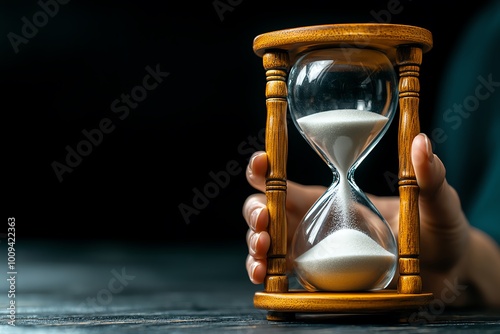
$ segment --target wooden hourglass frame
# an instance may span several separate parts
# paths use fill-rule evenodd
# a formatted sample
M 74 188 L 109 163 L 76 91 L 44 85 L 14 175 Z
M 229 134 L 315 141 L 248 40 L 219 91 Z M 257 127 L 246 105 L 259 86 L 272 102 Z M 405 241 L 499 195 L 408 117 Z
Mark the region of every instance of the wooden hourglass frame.
M 433 299 L 433 293 L 422 292 L 422 282 L 419 263 L 420 223 L 418 201 L 419 189 L 411 162 L 410 151 L 413 138 L 420 132 L 419 117 L 419 73 L 423 54 L 432 48 L 432 34 L 427 30 L 416 26 L 380 23 L 361 23 L 357 24 L 332 24 L 293 28 L 261 34 L 254 39 L 253 46 L 254 53 L 263 59 L 263 66 L 266 71 L 266 87 L 265 91 L 267 115 L 266 128 L 266 150 L 268 161 L 268 173 L 266 179 L 266 192 L 269 221 L 268 229 L 271 239 L 270 248 L 267 255 L 267 273 L 263 290 L 254 294 L 254 307 L 267 310 L 267 320 L 279 321 L 293 319 L 297 313 L 330 314 L 366 314 L 396 312 L 411 312 L 427 306 Z M 288 152 L 287 117 L 287 74 L 297 57 L 307 51 L 333 47 L 354 47 L 375 49 L 384 52 L 399 73 L 399 111 L 398 148 L 399 164 L 398 181 L 400 201 L 398 243 L 398 268 L 399 274 L 397 288 L 363 292 L 336 292 L 295 290 L 289 289 L 286 264 L 287 248 L 287 227 L 285 206 L 287 187 L 286 165 Z

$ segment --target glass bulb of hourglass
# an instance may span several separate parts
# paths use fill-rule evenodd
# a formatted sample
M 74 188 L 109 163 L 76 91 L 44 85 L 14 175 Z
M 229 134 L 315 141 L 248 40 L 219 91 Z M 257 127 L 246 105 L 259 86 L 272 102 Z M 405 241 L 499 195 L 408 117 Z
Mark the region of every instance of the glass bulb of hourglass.
M 288 85 L 289 89 L 288 99 L 292 118 L 296 126 L 307 141 L 333 171 L 333 182 L 327 190 L 310 209 L 298 226 L 293 239 L 291 255 L 298 280 L 307 290 L 348 291 L 362 291 L 383 289 L 389 284 L 395 273 L 397 262 L 397 244 L 388 223 L 354 181 L 355 169 L 378 142 L 392 121 L 397 104 L 396 74 L 391 63 L 383 53 L 369 49 L 333 48 L 306 52 L 295 63 L 290 72 Z

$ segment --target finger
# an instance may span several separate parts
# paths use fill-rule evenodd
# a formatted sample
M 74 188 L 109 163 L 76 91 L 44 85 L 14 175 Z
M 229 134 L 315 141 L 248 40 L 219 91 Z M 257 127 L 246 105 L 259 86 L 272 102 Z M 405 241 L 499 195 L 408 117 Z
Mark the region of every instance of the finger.
M 246 237 L 248 248 L 248 254 L 255 259 L 261 260 L 266 258 L 270 245 L 270 235 L 266 232 L 255 232 L 249 229 Z
M 267 156 L 265 152 L 261 151 L 256 151 L 252 156 L 247 166 L 246 173 L 247 180 L 252 187 L 263 192 L 265 191 L 265 180 L 267 169 Z
M 250 281 L 255 284 L 259 284 L 263 283 L 266 275 L 266 268 L 267 264 L 265 259 L 263 260 L 257 260 L 252 257 L 253 256 L 248 255 L 246 261 L 246 268 Z
M 422 218 L 428 221 L 438 224 L 443 228 L 448 228 L 450 224 L 454 225 L 460 219 L 462 214 L 460 200 L 454 188 L 449 185 L 446 179 L 446 172 L 445 167 L 442 162 L 432 151 L 432 147 L 429 138 L 424 134 L 420 134 L 415 137 L 412 146 L 411 157 L 416 176 L 417 183 L 420 188 L 419 201 Z
M 266 205 L 266 196 L 261 193 L 249 195 L 243 205 L 242 213 L 250 229 L 257 232 L 266 230 L 268 223 L 268 213 Z
M 431 144 L 427 136 L 419 133 L 415 138 L 412 144 L 412 160 L 418 184 L 420 188 L 419 199 L 421 238 L 421 258 L 428 268 L 433 268 L 441 271 L 450 269 L 462 256 L 467 244 L 469 224 L 461 208 L 460 200 L 456 191 L 447 183 L 445 167 L 440 159 L 433 153 Z
M 307 186 L 291 181 L 287 180 L 287 211 L 294 212 L 305 212 L 316 201 L 318 197 L 322 195 L 326 189 L 324 186 Z M 246 174 L 249 184 L 258 190 L 265 192 L 267 167 L 267 157 L 266 153 L 262 151 L 258 151 L 253 154 L 247 167 Z

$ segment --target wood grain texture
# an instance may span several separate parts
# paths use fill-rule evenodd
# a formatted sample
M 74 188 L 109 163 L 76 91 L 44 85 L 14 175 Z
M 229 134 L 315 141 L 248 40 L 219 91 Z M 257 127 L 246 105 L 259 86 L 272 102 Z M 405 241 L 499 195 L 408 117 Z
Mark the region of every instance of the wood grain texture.
M 288 279 L 286 275 L 287 233 L 286 208 L 286 167 L 288 151 L 288 139 L 286 118 L 287 112 L 287 94 L 286 77 L 289 64 L 288 54 L 284 52 L 274 52 L 263 55 L 263 65 L 266 72 L 267 81 L 265 94 L 266 98 L 267 119 L 266 126 L 266 151 L 268 162 L 268 171 L 266 177 L 266 194 L 269 217 L 268 231 L 271 239 L 270 247 L 267 255 L 268 259 L 267 274 L 265 281 L 265 291 L 272 291 L 283 292 L 288 290 Z
M 411 272 L 408 272 L 409 266 L 400 266 L 400 275 L 398 281 L 398 292 L 406 294 L 421 293 L 422 283 L 419 270 L 420 221 L 418 200 L 419 190 L 411 160 L 411 148 L 413 139 L 420 133 L 419 110 L 419 94 L 420 88 L 418 76 L 421 63 L 423 50 L 419 47 L 401 46 L 397 50 L 397 57 L 396 61 L 399 68 L 399 108 L 400 112 L 398 138 L 399 174 L 398 172 L 400 202 L 398 243 L 400 264 L 410 263 L 404 259 L 411 259 Z
M 419 294 L 401 294 L 394 290 L 388 290 L 373 292 L 312 292 L 300 290 L 291 290 L 286 293 L 277 293 L 257 292 L 254 297 L 254 304 L 259 308 L 281 312 L 313 312 L 344 313 L 348 312 L 359 313 L 371 313 L 404 310 L 415 310 L 426 305 L 432 300 L 433 296 L 431 293 Z
M 423 28 L 408 25 L 377 23 L 351 23 L 349 24 L 331 24 L 301 27 L 286 29 L 266 33 L 256 36 L 253 43 L 253 50 L 259 56 L 263 56 L 267 50 L 279 49 L 288 51 L 290 55 L 290 61 L 293 63 L 298 54 L 307 51 L 315 49 L 331 47 L 341 47 L 372 48 L 377 49 L 387 54 L 390 60 L 395 62 L 396 58 L 396 50 L 399 45 L 419 45 L 425 53 L 432 48 L 433 42 L 431 32 Z

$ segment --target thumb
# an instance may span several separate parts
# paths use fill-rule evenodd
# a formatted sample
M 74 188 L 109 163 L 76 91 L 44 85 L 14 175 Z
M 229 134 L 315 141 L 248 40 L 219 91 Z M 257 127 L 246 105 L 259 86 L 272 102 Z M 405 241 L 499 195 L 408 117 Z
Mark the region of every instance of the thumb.
M 440 224 L 442 228 L 448 228 L 452 224 L 457 221 L 461 214 L 461 206 L 459 197 L 454 188 L 449 185 L 446 179 L 446 170 L 444 165 L 437 155 L 432 152 L 432 147 L 429 139 L 426 135 L 421 133 L 415 137 L 412 144 L 411 157 L 416 176 L 417 182 L 420 188 L 419 202 L 422 219 L 430 223 Z
M 458 194 L 453 187 L 449 185 L 446 179 L 446 172 L 444 164 L 432 151 L 432 147 L 429 138 L 424 134 L 419 134 L 413 139 L 411 154 L 412 161 L 416 176 L 417 182 L 420 188 L 419 199 L 420 216 L 422 261 L 426 260 L 430 266 L 443 268 L 454 264 L 460 258 L 467 240 L 468 222 L 463 212 Z

